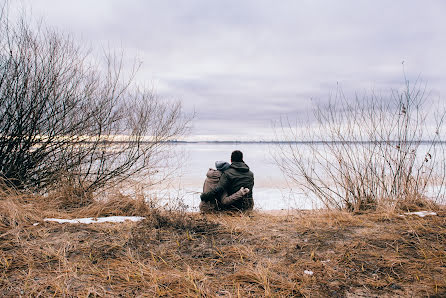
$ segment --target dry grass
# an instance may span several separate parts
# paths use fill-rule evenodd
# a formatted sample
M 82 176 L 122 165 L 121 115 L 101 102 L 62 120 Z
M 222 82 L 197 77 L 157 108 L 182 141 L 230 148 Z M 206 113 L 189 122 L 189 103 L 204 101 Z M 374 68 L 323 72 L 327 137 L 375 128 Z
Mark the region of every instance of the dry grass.
M 143 198 L 133 199 L 118 194 L 106 202 L 91 201 L 77 208 L 71 207 L 63 210 L 60 196 L 39 197 L 9 194 L 0 201 L 0 292 L 5 296 L 127 296 L 239 297 L 254 296 L 290 297 L 295 296 L 446 296 L 446 210 L 437 210 L 438 215 L 423 218 L 387 213 L 369 213 L 356 215 L 340 212 L 297 212 L 291 216 L 274 216 L 262 213 L 227 215 L 229 214 L 206 215 L 165 212 L 144 205 Z M 79 225 L 60 224 L 43 222 L 43 217 L 52 216 L 71 218 L 81 216 L 101 216 L 106 215 L 144 215 L 147 219 L 139 223 Z M 312 276 L 304 274 L 304 270 L 315 272 Z

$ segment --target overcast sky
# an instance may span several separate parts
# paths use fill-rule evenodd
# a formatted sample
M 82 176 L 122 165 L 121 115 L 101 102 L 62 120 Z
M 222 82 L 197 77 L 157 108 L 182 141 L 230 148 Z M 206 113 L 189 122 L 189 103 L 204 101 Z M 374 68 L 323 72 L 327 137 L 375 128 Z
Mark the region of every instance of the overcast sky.
M 446 1 L 372 0 L 303 1 L 293 0 L 267 1 L 155 0 L 13 0 L 11 4 L 24 3 L 35 19 L 43 18 L 46 24 L 70 33 L 80 41 L 97 48 L 107 45 L 124 49 L 127 57 L 138 57 L 143 63 L 137 80 L 152 84 L 159 96 L 182 100 L 187 112 L 196 111 L 191 139 L 234 140 L 268 140 L 272 136 L 271 122 L 283 116 L 300 117 L 310 113 L 312 102 L 326 100 L 339 84 L 346 93 L 361 92 L 372 89 L 383 91 L 400 87 L 403 82 L 403 65 L 409 80 L 420 76 L 427 83 L 433 97 L 446 99 Z

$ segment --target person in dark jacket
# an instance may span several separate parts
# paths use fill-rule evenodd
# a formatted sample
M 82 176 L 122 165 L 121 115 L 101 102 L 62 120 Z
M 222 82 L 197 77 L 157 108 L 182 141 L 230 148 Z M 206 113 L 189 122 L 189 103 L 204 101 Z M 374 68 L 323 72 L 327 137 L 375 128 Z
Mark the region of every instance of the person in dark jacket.
M 246 188 L 241 188 L 240 190 L 230 196 L 229 197 L 225 191 L 220 195 L 216 197 L 212 197 L 206 201 L 201 201 L 199 206 L 200 212 L 207 213 L 221 210 L 222 202 L 227 202 L 225 203 L 236 201 L 241 198 L 250 191 Z M 209 192 L 216 188 L 222 175 L 224 171 L 230 168 L 230 164 L 226 162 L 222 161 L 215 161 L 216 170 L 211 168 L 207 172 L 205 181 L 203 187 L 203 193 Z
M 223 172 L 216 187 L 208 192 L 203 192 L 200 197 L 202 201 L 207 202 L 215 198 L 220 196 L 226 192 L 229 197 L 223 197 L 221 200 L 221 209 L 226 210 L 236 210 L 243 211 L 252 210 L 254 205 L 253 198 L 254 175 L 253 174 L 243 160 L 243 153 L 238 150 L 232 152 L 231 157 L 231 164 L 229 168 Z M 248 189 L 248 192 L 240 198 L 236 199 L 231 198 L 231 195 L 243 189 Z

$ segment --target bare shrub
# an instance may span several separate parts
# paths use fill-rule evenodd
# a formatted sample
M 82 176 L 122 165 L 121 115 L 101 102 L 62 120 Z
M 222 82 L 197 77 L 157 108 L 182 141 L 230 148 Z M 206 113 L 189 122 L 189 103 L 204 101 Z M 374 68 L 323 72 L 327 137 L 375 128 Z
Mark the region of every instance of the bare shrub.
M 105 54 L 105 71 L 97 64 L 92 63 L 93 59 L 89 52 L 78 45 L 68 36 L 42 26 L 34 30 L 24 18 L 15 23 L 9 21 L 7 11 L 3 8 L 0 18 L 0 175 L 13 188 L 43 190 L 54 188 L 61 179 L 75 189 L 90 192 L 109 184 L 118 183 L 136 174 L 149 178 L 154 174 L 168 153 L 168 141 L 186 133 L 188 120 L 182 112 L 181 103 L 163 101 L 156 97 L 150 89 L 137 87 L 132 81 L 139 66 L 135 65 L 129 76 L 125 79 L 122 55 Z
M 315 121 L 306 127 L 298 125 L 294 126 L 290 121 L 283 120 L 276 129 L 277 139 L 284 142 L 277 146 L 275 160 L 287 177 L 296 184 L 305 192 L 317 197 L 326 207 L 356 211 L 380 207 L 409 209 L 427 207 L 443 195 L 446 170 L 446 166 L 441 129 L 444 123 L 445 111 L 433 110 L 432 102 L 418 82 L 412 85 L 406 80 L 404 88 L 384 96 L 372 92 L 366 96 L 349 99 L 339 89 L 327 105 L 318 105 L 314 111 Z

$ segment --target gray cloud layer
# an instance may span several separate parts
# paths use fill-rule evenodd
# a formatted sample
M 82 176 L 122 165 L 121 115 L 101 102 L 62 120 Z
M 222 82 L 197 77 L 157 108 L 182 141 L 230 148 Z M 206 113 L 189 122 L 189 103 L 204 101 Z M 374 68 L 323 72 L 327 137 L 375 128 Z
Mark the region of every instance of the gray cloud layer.
M 400 86 L 403 80 L 403 68 L 400 62 L 405 61 L 406 73 L 410 80 L 420 75 L 428 84 L 433 96 L 444 96 L 446 61 L 446 1 L 361 0 L 329 1 L 213 1 L 209 0 L 181 1 L 166 0 L 160 1 L 135 0 L 123 1 L 114 0 L 76 1 L 28 0 L 24 3 L 32 8 L 32 15 L 37 18 L 43 17 L 46 23 L 71 32 L 80 39 L 95 45 L 108 43 L 126 50 L 127 55 L 136 55 L 144 62 L 138 80 L 153 82 L 158 93 L 165 97 L 181 99 L 187 110 L 197 112 L 193 134 L 201 138 L 228 139 L 268 139 L 271 134 L 271 121 L 285 115 L 307 114 L 310 108 L 310 98 L 323 99 L 336 88 L 338 82 L 347 91 L 363 91 L 371 88 L 384 89 Z

